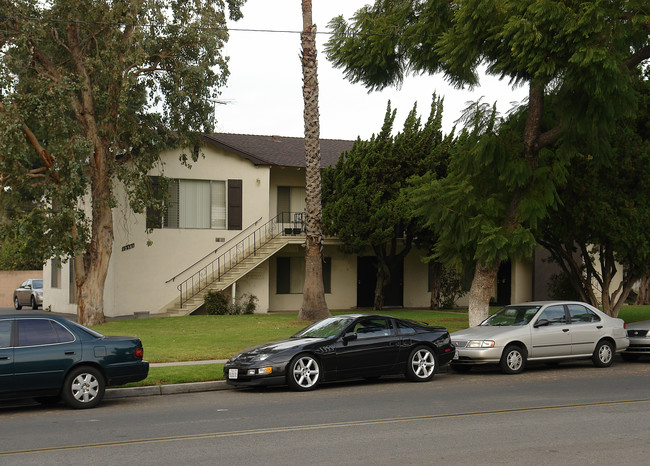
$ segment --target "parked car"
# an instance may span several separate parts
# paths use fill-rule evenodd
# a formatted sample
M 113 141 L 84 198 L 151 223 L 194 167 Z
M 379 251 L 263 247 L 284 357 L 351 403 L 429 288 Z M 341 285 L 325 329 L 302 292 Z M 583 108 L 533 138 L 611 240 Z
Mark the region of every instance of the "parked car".
M 615 353 L 624 351 L 629 345 L 624 320 L 610 317 L 599 310 L 585 303 L 568 301 L 555 301 L 551 302 L 530 302 L 505 307 L 489 317 L 478 326 L 452 333 L 451 338 L 457 352 L 450 366 L 457 371 L 464 372 L 479 364 L 499 364 L 504 373 L 515 374 L 523 371 L 527 363 L 535 361 L 556 362 L 579 359 L 591 359 L 596 367 L 607 367 L 611 365 Z
M 14 306 L 16 310 L 21 310 L 23 306 L 31 306 L 31 308 L 35 310 L 43 304 L 43 280 L 39 278 L 32 278 L 24 281 L 18 288 L 14 290 L 13 299 Z
M 405 374 L 409 380 L 419 382 L 429 381 L 433 378 L 439 366 L 448 363 L 455 353 L 447 329 L 383 315 L 362 315 L 356 314 L 330 317 L 314 323 L 289 338 L 260 345 L 246 350 L 234 356 L 225 364 L 224 375 L 228 383 L 235 386 L 247 386 L 285 384 L 295 390 L 312 390 L 322 382 L 348 378 L 374 378 L 386 374 Z
M 135 337 L 118 337 L 106 336 L 61 317 L 45 315 L 19 315 L 0 315 L 0 398 L 35 398 L 38 402 L 49 403 L 62 399 L 72 408 L 92 408 L 102 400 L 107 386 L 123 384 L 146 379 L 150 364 L 143 359 L 143 347 L 140 339 Z
M 646 320 L 627 324 L 627 333 L 630 343 L 629 347 L 620 355 L 627 361 L 633 361 L 642 356 L 650 356 L 650 320 Z

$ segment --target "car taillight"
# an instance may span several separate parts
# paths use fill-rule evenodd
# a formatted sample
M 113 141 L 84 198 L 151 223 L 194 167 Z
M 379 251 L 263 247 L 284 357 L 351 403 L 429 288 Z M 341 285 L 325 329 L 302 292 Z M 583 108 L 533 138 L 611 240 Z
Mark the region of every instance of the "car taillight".
M 136 348 L 135 353 L 136 358 L 143 358 L 143 352 L 144 354 L 143 348 Z

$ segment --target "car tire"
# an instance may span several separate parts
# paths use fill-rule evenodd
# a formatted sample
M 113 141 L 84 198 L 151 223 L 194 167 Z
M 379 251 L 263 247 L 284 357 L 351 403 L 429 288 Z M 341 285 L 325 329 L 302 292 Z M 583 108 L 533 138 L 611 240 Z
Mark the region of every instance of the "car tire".
M 38 305 L 34 297 L 35 296 L 31 296 L 31 300 L 30 298 L 31 303 L 31 307 L 33 310 L 37 310 L 38 309 Z
M 519 345 L 513 344 L 507 346 L 504 350 L 500 362 L 500 366 L 503 372 L 507 374 L 516 374 L 521 373 L 524 369 L 526 364 L 527 354 L 525 350 Z
M 429 347 L 423 346 L 418 346 L 411 351 L 407 361 L 406 376 L 410 381 L 419 382 L 423 382 L 430 381 L 434 376 L 437 371 L 438 364 L 436 355 Z
M 85 409 L 95 407 L 103 398 L 105 391 L 105 383 L 103 375 L 95 368 L 88 366 L 82 366 L 74 369 L 66 376 L 61 395 L 66 404 L 75 409 Z
M 621 352 L 621 356 L 625 361 L 632 362 L 636 361 L 639 359 L 639 355 L 637 354 L 632 354 L 623 352 L 622 354 Z
M 450 366 L 452 370 L 458 373 L 464 374 L 470 372 L 473 366 L 468 364 L 453 364 L 453 362 Z
M 18 296 L 14 296 L 14 308 L 17 310 L 21 310 L 22 308 L 17 297 Z
M 289 364 L 287 374 L 287 383 L 291 389 L 299 391 L 306 391 L 315 389 L 319 384 L 321 380 L 320 364 L 316 358 L 310 354 L 304 353 L 293 358 Z
M 597 367 L 608 367 L 612 365 L 615 351 L 613 343 L 607 340 L 601 340 L 596 346 L 595 350 L 592 357 L 593 364 Z

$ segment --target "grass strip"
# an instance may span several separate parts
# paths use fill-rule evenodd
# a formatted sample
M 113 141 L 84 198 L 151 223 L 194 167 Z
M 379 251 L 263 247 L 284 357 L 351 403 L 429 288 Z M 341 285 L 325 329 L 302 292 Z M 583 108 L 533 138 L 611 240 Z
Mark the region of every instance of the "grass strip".
M 296 314 L 259 314 L 255 315 L 225 316 L 197 316 L 120 320 L 92 327 L 105 335 L 133 335 L 141 338 L 145 349 L 145 358 L 151 362 L 169 362 L 226 359 L 245 348 L 269 341 L 286 338 L 308 325 L 309 322 L 297 319 Z M 146 380 L 125 386 L 146 386 L 218 380 L 223 380 L 223 364 L 210 364 L 152 367 Z M 424 310 L 384 310 L 382 314 L 444 326 L 451 332 L 466 328 L 468 324 L 467 309 L 451 312 L 443 312 Z M 618 316 L 628 322 L 650 319 L 650 306 L 625 306 Z M 333 314 L 358 313 L 358 311 L 334 311 Z

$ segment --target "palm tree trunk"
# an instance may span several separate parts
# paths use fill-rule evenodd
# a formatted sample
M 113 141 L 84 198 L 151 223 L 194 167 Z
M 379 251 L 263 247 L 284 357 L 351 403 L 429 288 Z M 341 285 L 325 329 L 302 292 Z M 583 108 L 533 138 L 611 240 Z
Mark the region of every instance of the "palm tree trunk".
M 305 141 L 306 173 L 306 231 L 305 258 L 306 262 L 303 299 L 303 303 L 298 318 L 315 321 L 330 315 L 325 299 L 322 272 L 322 241 L 321 170 L 321 160 L 319 140 L 320 132 L 319 117 L 317 68 L 315 36 L 316 28 L 312 21 L 312 0 L 302 0 L 303 31 L 301 35 L 304 109 Z

